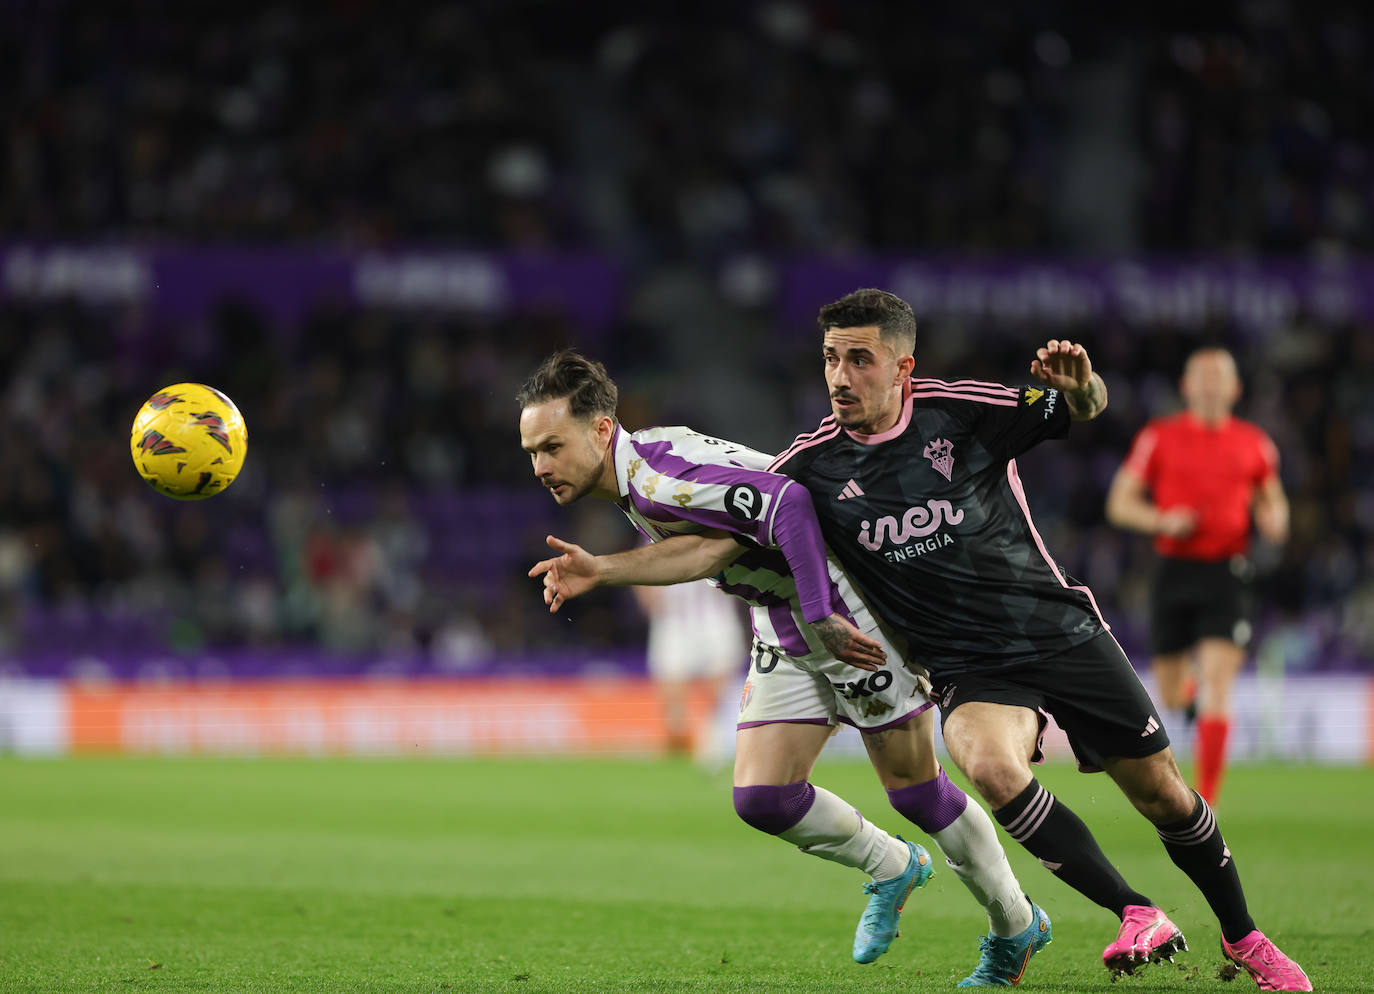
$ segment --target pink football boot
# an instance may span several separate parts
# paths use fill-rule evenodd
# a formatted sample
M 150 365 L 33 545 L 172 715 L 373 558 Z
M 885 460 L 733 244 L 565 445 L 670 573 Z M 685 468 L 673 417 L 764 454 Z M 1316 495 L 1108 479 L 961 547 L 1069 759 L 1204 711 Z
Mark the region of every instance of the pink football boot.
M 1221 943 L 1223 952 L 1228 960 L 1247 971 L 1262 991 L 1312 991 L 1312 984 L 1300 966 L 1278 949 L 1263 933 L 1256 929 L 1232 945 L 1223 938 Z
M 1188 949 L 1182 932 L 1157 908 L 1152 906 L 1127 906 L 1124 910 L 1123 920 L 1116 940 L 1107 946 L 1103 953 L 1103 961 L 1114 977 L 1122 973 L 1132 974 L 1137 967 L 1167 959 L 1171 962 L 1175 953 Z

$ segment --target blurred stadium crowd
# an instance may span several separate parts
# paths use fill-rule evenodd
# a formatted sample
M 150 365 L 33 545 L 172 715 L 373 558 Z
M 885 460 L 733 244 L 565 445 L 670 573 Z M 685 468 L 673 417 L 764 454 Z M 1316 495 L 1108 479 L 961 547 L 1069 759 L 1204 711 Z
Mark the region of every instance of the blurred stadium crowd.
M 112 331 L 110 316 L 69 304 L 0 308 L 0 438 L 10 470 L 0 482 L 0 637 L 11 652 L 42 646 L 94 652 L 125 639 L 170 649 L 306 643 L 357 653 L 420 652 L 441 668 L 459 668 L 484 654 L 585 645 L 610 647 L 640 644 L 643 624 L 627 600 L 607 594 L 578 608 L 576 626 L 545 615 L 536 584 L 523 576 L 550 530 L 604 551 L 629 545 L 629 527 L 591 508 L 560 511 L 532 479 L 515 430 L 514 389 L 546 350 L 575 337 L 555 322 L 476 322 L 385 313 L 320 311 L 286 335 L 243 306 L 228 306 L 201 328 L 174 328 L 133 348 Z M 1294 641 L 1289 662 L 1310 667 L 1341 666 L 1374 653 L 1374 470 L 1374 335 L 1368 327 L 1314 328 L 1298 325 L 1259 342 L 1233 341 L 1248 385 L 1241 411 L 1267 428 L 1279 444 L 1294 515 L 1293 540 L 1285 550 L 1259 550 L 1268 631 Z M 1037 521 L 1062 565 L 1093 586 L 1124 643 L 1141 646 L 1149 545 L 1106 526 L 1101 508 L 1109 479 L 1145 418 L 1176 407 L 1175 384 L 1184 355 L 1199 342 L 1228 340 L 1222 329 L 1115 326 L 1066 330 L 1089 345 L 1112 393 L 1109 414 L 1021 461 Z M 168 380 L 211 380 L 235 398 L 251 426 L 249 462 L 229 496 L 181 506 L 153 494 L 132 471 L 122 433 L 150 389 L 143 357 L 151 354 Z M 762 416 L 741 423 L 725 412 L 709 374 L 696 380 L 694 427 L 775 451 L 824 414 L 826 402 L 814 349 L 803 339 L 750 371 Z M 923 327 L 924 373 L 1021 381 L 1032 345 L 1066 329 L 1037 328 L 974 332 L 938 324 Z M 632 429 L 661 420 L 663 360 L 610 340 L 600 352 L 623 386 L 622 415 Z
M 296 5 L 171 5 L 144 0 L 126 5 L 28 4 L 0 47 L 16 83 L 0 149 L 0 230 L 6 239 L 159 239 L 385 246 L 430 240 L 514 249 L 591 248 L 623 260 L 637 280 L 617 326 L 591 346 L 621 383 L 627 424 L 679 421 L 773 451 L 825 413 L 817 361 L 804 333 L 780 337 L 766 308 L 703 302 L 704 322 L 681 317 L 705 264 L 742 251 L 1064 252 L 1362 252 L 1371 249 L 1373 40 L 1356 6 L 1251 0 L 1221 9 L 1128 4 L 1064 17 L 1060 4 L 951 5 L 809 2 L 666 4 L 455 3 L 405 17 L 391 4 L 340 1 L 319 17 Z M 628 528 L 584 508 L 562 513 L 532 481 L 515 432 L 514 388 L 544 352 L 580 338 L 554 315 L 494 320 L 327 307 L 285 326 L 245 302 L 228 302 L 206 320 L 149 330 L 140 311 L 7 300 L 0 317 L 0 658 L 43 648 L 321 645 L 354 654 L 421 653 L 444 668 L 523 649 L 641 644 L 643 624 L 626 598 L 608 595 L 578 606 L 577 625 L 547 615 L 525 570 L 554 530 L 601 549 L 629 544 Z M 1063 566 L 1093 586 L 1128 648 L 1141 648 L 1149 546 L 1104 524 L 1103 494 L 1136 429 L 1175 404 L 1174 384 L 1188 349 L 1205 341 L 1232 345 L 1248 387 L 1241 411 L 1275 436 L 1295 514 L 1291 545 L 1259 552 L 1267 637 L 1284 639 L 1290 664 L 1320 669 L 1374 656 L 1374 328 L 1300 320 L 1257 339 L 1223 326 L 996 327 L 922 323 L 920 372 L 1020 381 L 1035 343 L 1064 334 L 1087 343 L 1112 392 L 1109 414 L 1022 465 L 1036 517 Z M 250 456 L 230 495 L 206 505 L 174 505 L 146 490 L 118 439 L 151 391 L 181 378 L 211 382 L 234 398 L 249 421 Z
M 992 252 L 1079 249 L 1281 252 L 1372 247 L 1374 95 L 1370 24 L 1358 4 L 1247 0 L 1224 4 L 899 4 L 826 0 L 584 5 L 528 0 L 432 4 L 403 13 L 383 2 L 185 4 L 140 0 L 123 4 L 15 3 L 0 55 L 14 81 L 0 156 L 0 230 L 29 236 L 126 234 L 374 243 L 436 237 L 510 246 L 589 245 L 654 261 L 748 245 L 767 249 L 932 248 Z

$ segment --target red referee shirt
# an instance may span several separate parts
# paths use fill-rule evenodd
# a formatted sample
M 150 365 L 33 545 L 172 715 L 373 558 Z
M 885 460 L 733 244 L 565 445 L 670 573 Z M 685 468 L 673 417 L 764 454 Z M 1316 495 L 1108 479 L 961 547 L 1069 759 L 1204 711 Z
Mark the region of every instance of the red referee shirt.
M 1154 546 L 1159 555 L 1214 562 L 1248 551 L 1254 492 L 1278 473 L 1278 452 L 1272 441 L 1258 426 L 1232 416 L 1213 428 L 1186 411 L 1150 422 L 1138 433 L 1124 466 L 1148 485 L 1154 504 L 1162 510 L 1184 506 L 1198 513 L 1198 526 L 1189 536 L 1179 539 L 1155 535 Z

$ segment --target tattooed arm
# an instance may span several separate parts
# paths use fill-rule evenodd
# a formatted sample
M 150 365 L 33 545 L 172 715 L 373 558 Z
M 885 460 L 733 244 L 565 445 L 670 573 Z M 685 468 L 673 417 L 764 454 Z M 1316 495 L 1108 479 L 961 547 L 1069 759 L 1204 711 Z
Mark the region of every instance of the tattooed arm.
M 1037 357 L 1031 364 L 1031 373 L 1049 387 L 1059 390 L 1067 402 L 1071 418 L 1075 421 L 1092 420 L 1107 407 L 1107 391 L 1104 381 L 1092 368 L 1092 364 L 1084 347 L 1066 340 L 1051 340 L 1037 351 Z
M 810 625 L 829 653 L 835 658 L 858 668 L 871 671 L 881 668 L 886 658 L 884 650 L 874 641 L 863 635 L 851 624 L 837 613 Z

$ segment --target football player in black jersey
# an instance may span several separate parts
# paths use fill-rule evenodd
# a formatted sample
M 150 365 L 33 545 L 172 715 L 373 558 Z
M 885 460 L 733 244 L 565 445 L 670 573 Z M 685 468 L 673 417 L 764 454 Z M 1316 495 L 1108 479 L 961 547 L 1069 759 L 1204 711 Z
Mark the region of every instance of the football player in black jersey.
M 1223 953 L 1269 990 L 1311 990 L 1304 972 L 1259 932 L 1248 913 L 1237 867 L 1206 801 L 1187 787 L 1176 766 L 1159 714 L 1100 615 L 1090 591 L 1057 566 L 1031 520 L 1014 459 L 1042 439 L 1066 435 L 1070 422 L 1094 418 L 1107 406 L 1106 388 L 1081 343 L 1050 339 L 1029 364 L 1033 383 L 1017 387 L 966 380 L 946 381 L 913 377 L 916 320 L 907 302 L 882 290 L 864 289 L 821 308 L 818 321 L 833 415 L 780 456 L 771 467 L 809 486 L 829 546 L 881 617 L 905 636 L 911 656 L 930 670 L 950 754 L 1007 831 L 1061 879 L 1123 920 L 1118 936 L 1103 952 L 1104 963 L 1115 974 L 1186 948 L 1182 934 L 1148 897 L 1130 887 L 1105 856 L 1084 823 L 1034 778 L 1047 713 L 1057 719 L 1084 771 L 1106 771 L 1156 830 L 1170 856 L 1202 892 L 1221 923 Z

